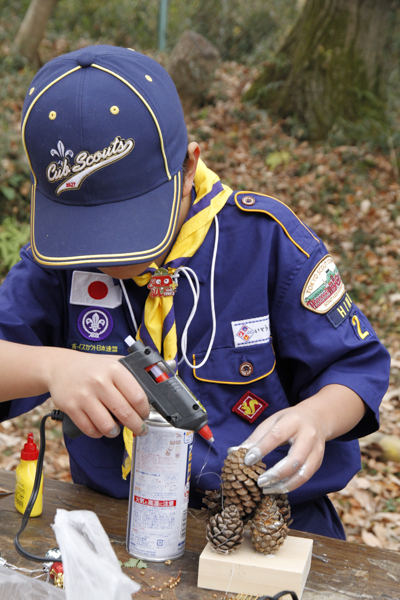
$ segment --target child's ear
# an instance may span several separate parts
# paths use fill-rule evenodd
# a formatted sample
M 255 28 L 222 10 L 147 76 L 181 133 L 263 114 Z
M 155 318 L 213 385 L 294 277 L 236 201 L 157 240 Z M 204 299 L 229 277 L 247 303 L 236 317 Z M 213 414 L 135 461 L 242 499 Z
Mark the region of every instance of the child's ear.
M 200 157 L 201 152 L 199 144 L 196 142 L 190 142 L 188 146 L 188 159 L 186 168 L 186 172 L 184 176 L 182 195 L 184 197 L 190 193 L 193 183 L 197 167 L 198 161 Z

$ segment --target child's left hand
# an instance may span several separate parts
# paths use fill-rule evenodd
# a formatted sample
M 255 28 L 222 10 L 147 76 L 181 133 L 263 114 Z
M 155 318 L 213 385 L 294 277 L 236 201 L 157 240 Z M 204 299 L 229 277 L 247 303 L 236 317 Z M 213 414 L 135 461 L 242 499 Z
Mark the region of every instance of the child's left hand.
M 239 446 L 249 449 L 244 460 L 249 466 L 255 463 L 279 446 L 289 443 L 291 447 L 286 457 L 258 477 L 258 484 L 265 494 L 275 494 L 286 493 L 299 487 L 311 478 L 322 463 L 326 441 L 333 439 L 351 430 L 361 419 L 365 412 L 365 404 L 357 394 L 345 386 L 333 384 L 323 388 L 314 396 L 305 400 L 294 406 L 285 409 L 268 418 L 257 427 L 248 439 Z M 234 447 L 228 449 L 229 453 L 239 447 Z

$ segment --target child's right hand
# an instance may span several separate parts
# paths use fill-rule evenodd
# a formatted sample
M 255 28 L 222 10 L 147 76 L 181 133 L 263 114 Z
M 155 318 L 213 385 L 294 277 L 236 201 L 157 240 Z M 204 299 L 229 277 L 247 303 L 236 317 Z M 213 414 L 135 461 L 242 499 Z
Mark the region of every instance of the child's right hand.
M 119 356 L 88 354 L 66 349 L 54 349 L 49 365 L 48 374 L 48 390 L 56 407 L 69 415 L 82 432 L 90 437 L 98 438 L 104 435 L 108 437 L 114 437 L 119 434 L 120 429 L 111 415 L 123 425 L 127 426 L 136 435 L 146 435 L 147 427 L 143 421 L 149 415 L 150 409 L 145 393 L 136 380 L 130 373 L 118 360 Z
M 120 429 L 113 418 L 129 428 L 136 435 L 144 435 L 147 431 L 147 427 L 143 421 L 149 415 L 150 409 L 145 393 L 126 367 L 121 364 L 116 356 L 83 353 L 70 349 L 41 346 L 32 346 L 0 340 L 0 402 L 50 393 L 56 407 L 68 415 L 82 432 L 91 437 L 97 438 L 102 436 L 115 437 Z

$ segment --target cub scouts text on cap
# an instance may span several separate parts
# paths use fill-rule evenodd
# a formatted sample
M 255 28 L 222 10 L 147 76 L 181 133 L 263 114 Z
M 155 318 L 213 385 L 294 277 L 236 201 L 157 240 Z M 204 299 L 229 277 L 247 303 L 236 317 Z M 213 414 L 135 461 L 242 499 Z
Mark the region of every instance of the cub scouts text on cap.
M 33 257 L 41 264 L 57 268 L 70 268 L 74 266 L 110 266 L 149 262 L 163 254 L 170 245 L 175 235 L 182 191 L 182 167 L 186 155 L 188 142 L 183 113 L 175 86 L 168 74 L 156 61 L 130 49 L 100 45 L 86 48 L 55 58 L 40 69 L 30 86 L 23 108 L 22 137 L 31 170 L 32 187 L 31 200 L 31 238 Z
M 126 156 L 134 148 L 134 140 L 130 139 L 126 141 L 117 136 L 109 146 L 101 151 L 97 151 L 93 154 L 83 151 L 76 155 L 74 166 L 70 167 L 68 162 L 68 158 L 63 157 L 63 161 L 53 162 L 47 168 L 46 175 L 49 182 L 53 182 L 68 177 L 56 190 L 57 195 L 64 191 L 79 189 L 84 179 L 96 171 Z M 59 140 L 57 147 L 63 147 L 62 141 Z M 58 154 L 54 149 L 49 152 L 53 155 Z M 73 152 L 69 150 L 69 156 L 73 157 Z

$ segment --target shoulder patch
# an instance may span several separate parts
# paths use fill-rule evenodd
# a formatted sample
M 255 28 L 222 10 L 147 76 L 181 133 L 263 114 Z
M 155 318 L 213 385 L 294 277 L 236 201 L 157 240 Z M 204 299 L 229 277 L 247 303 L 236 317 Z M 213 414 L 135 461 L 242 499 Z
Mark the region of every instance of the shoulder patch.
M 245 212 L 257 212 L 265 214 L 278 223 L 292 243 L 304 254 L 309 257 L 316 244 L 321 243 L 318 238 L 297 216 L 288 206 L 276 198 L 262 194 L 257 194 L 253 192 L 245 191 L 234 194 L 234 200 L 239 209 Z
M 318 264 L 314 267 L 303 288 L 301 296 L 301 301 L 304 307 L 313 312 L 324 314 L 330 311 L 331 309 L 345 293 L 345 289 L 337 268 L 331 256 L 328 254 L 318 262 Z
M 339 302 L 326 314 L 326 317 L 333 326 L 335 328 L 339 327 L 349 316 L 352 310 L 354 305 L 352 300 L 348 293 L 346 292 Z

